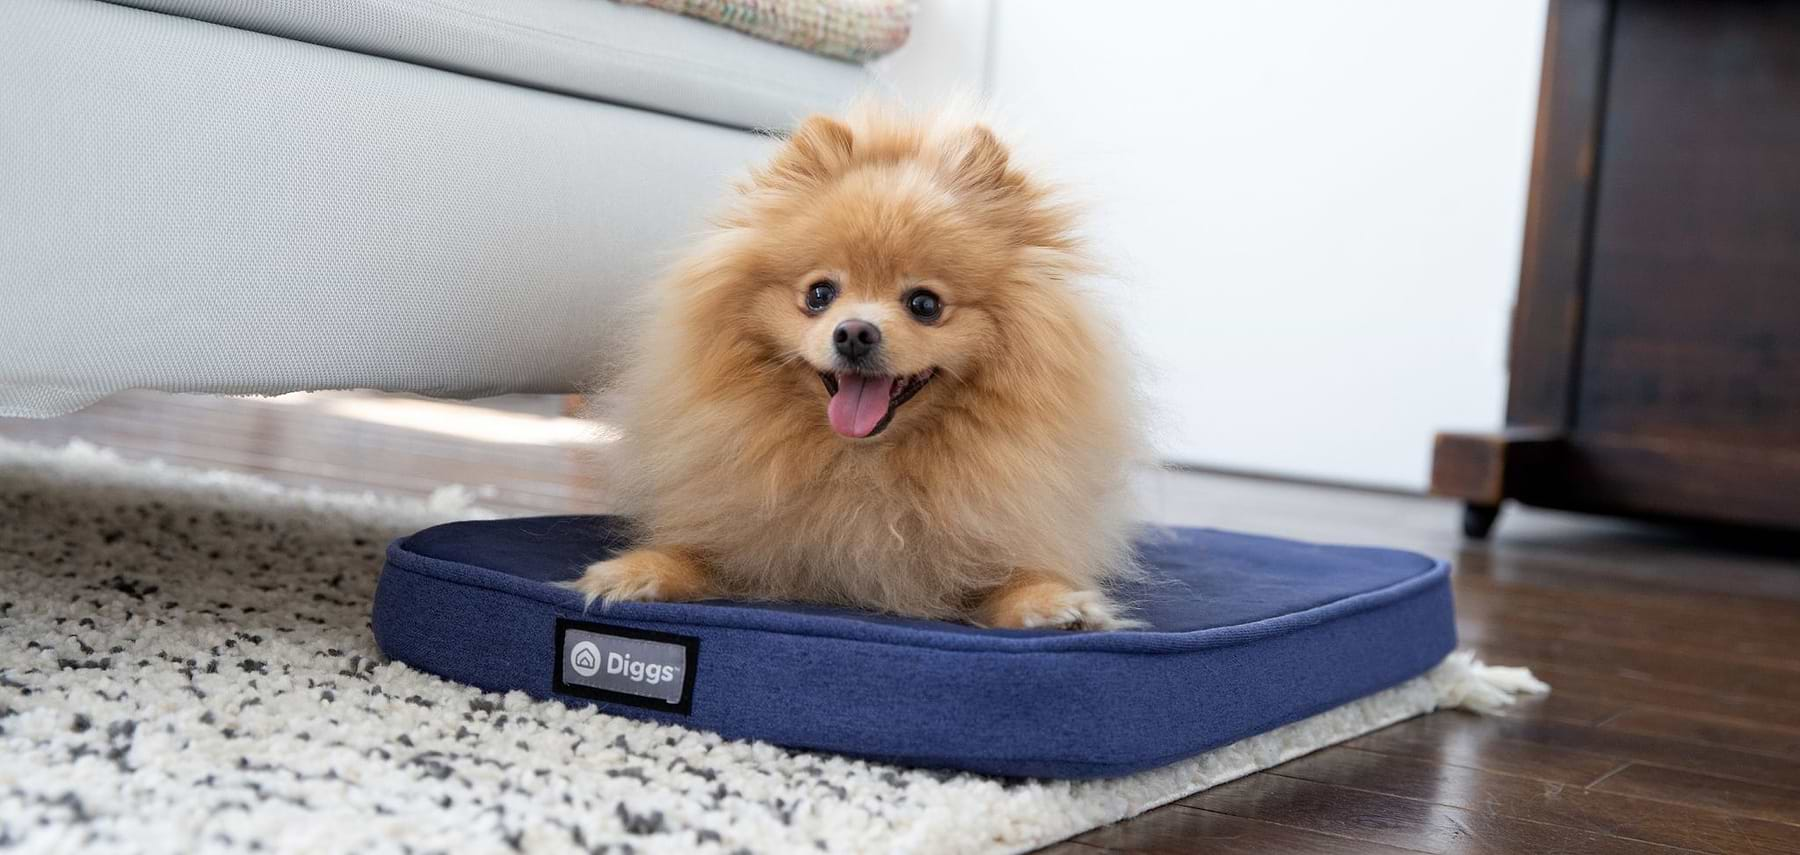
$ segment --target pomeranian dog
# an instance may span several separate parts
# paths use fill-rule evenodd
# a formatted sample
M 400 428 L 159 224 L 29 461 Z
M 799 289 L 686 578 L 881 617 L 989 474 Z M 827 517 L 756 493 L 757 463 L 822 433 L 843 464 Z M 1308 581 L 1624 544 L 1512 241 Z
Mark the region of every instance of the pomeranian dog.
M 635 548 L 590 566 L 572 586 L 593 601 L 737 599 L 805 601 L 1007 628 L 1113 629 L 1128 625 L 1106 588 L 1134 572 L 1128 478 L 1140 450 L 1135 391 L 1114 331 L 1079 282 L 1093 272 L 1074 231 L 1074 214 L 982 124 L 948 119 L 917 120 L 866 106 L 844 119 L 810 117 L 742 184 L 716 229 L 658 286 L 643 337 L 617 388 L 626 509 L 641 528 Z

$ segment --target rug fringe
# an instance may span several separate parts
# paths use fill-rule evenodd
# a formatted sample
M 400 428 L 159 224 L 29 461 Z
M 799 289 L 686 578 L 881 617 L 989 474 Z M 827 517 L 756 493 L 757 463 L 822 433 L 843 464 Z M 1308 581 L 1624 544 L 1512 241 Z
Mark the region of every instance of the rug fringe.
M 1550 686 L 1532 675 L 1527 668 L 1491 666 L 1480 661 L 1472 650 L 1459 650 L 1451 654 L 1427 675 L 1437 694 L 1438 709 L 1461 709 L 1482 714 L 1495 714 L 1514 703 L 1520 694 L 1548 694 Z

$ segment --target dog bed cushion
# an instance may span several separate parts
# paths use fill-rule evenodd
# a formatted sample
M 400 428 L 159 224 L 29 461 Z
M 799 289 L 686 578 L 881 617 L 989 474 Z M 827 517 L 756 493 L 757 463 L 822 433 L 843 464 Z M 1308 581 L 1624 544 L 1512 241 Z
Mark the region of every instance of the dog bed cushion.
M 596 604 L 586 609 L 579 595 L 556 585 L 628 545 L 622 520 L 608 517 L 561 516 L 447 523 L 392 543 L 374 604 L 373 629 L 383 653 L 417 668 L 488 690 L 602 705 L 604 711 L 715 731 L 725 736 L 901 763 L 1003 775 L 1083 778 L 1116 775 L 1161 766 L 1328 710 L 1424 673 L 1454 649 L 1455 633 L 1447 563 L 1391 549 L 1320 545 L 1207 529 L 1163 529 L 1140 546 L 1150 579 L 1121 594 L 1148 628 L 1114 632 L 991 629 L 807 605 L 732 602 Z

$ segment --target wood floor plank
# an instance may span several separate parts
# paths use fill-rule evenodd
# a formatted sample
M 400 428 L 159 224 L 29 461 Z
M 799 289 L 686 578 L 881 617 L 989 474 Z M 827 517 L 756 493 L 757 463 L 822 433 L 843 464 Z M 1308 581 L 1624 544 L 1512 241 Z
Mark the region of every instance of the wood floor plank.
M 1435 853 L 1464 853 L 1581 852 L 1597 855 L 1694 851 L 1490 813 L 1271 774 L 1259 774 L 1183 799 L 1180 804 L 1240 817 L 1252 817 L 1297 829 Z
M 1780 728 L 1734 720 L 1646 707 L 1634 707 L 1605 721 L 1602 728 L 1722 747 L 1783 758 L 1800 764 L 1800 729 Z
M 1500 580 L 1478 574 L 1460 572 L 1455 581 L 1460 595 L 1481 597 L 1481 602 L 1471 602 L 1471 619 L 1501 619 L 1551 623 L 1576 631 L 1603 631 L 1615 636 L 1636 634 L 1650 640 L 1666 640 L 1655 633 L 1674 633 L 1695 643 L 1710 643 L 1716 633 L 1735 641 L 1769 640 L 1754 620 L 1744 624 L 1716 621 L 1721 614 L 1737 614 L 1745 604 L 1755 607 L 1761 617 L 1776 625 L 1788 625 L 1789 612 L 1800 610 L 1794 603 L 1741 595 L 1724 598 L 1715 594 L 1699 597 L 1691 591 L 1659 591 L 1634 588 L 1596 592 L 1555 589 Z M 1771 568 L 1771 573 L 1789 573 L 1786 561 L 1780 569 Z M 1489 613 L 1480 609 L 1483 603 L 1496 607 Z
M 1623 519 L 1516 508 L 1523 513 L 1508 513 L 1507 529 L 1501 537 L 1479 542 L 1459 542 L 1457 569 L 1470 579 L 1483 579 L 1495 584 L 1558 593 L 1647 597 L 1694 596 L 1696 607 L 1704 608 L 1720 602 L 1751 601 L 1754 610 L 1763 611 L 1800 602 L 1800 578 L 1789 572 L 1800 549 L 1800 533 L 1711 532 L 1706 530 Z
M 1800 661 L 1780 646 L 1780 635 L 1762 634 L 1749 637 L 1726 630 L 1700 626 L 1618 620 L 1602 617 L 1559 614 L 1491 598 L 1464 597 L 1458 603 L 1459 634 L 1465 643 L 1477 645 L 1491 639 L 1522 637 L 1608 646 L 1652 655 L 1667 654 L 1769 668 L 1800 674 Z
M 1640 764 L 1633 765 L 1597 783 L 1595 789 L 1605 792 L 1698 806 L 1738 816 L 1758 818 L 1786 824 L 1795 840 L 1800 840 L 1800 792 L 1791 789 L 1733 780 L 1723 780 L 1689 771 Z
M 1507 739 L 1493 732 L 1474 728 L 1446 729 L 1424 727 L 1422 720 L 1415 720 L 1351 740 L 1344 745 L 1369 751 L 1467 767 L 1492 772 L 1530 778 L 1545 783 L 1566 786 L 1582 786 L 1620 769 L 1631 762 L 1622 758 L 1573 751 Z
M 1775 703 L 1800 705 L 1800 672 L 1664 651 L 1660 652 L 1623 648 L 1600 642 L 1587 642 L 1515 635 L 1483 639 L 1480 649 L 1524 661 L 1627 676 L 1647 683 L 1770 701 Z
M 1794 828 L 1780 823 L 1729 815 L 1683 803 L 1669 803 L 1569 785 L 1554 784 L 1447 764 L 1345 748 L 1334 748 L 1276 767 L 1274 774 L 1561 826 L 1602 835 L 1716 853 L 1766 853 L 1770 855 L 1800 854 L 1800 838 Z
M 1517 660 L 1529 662 L 1535 673 L 1559 691 L 1565 690 L 1585 695 L 1703 715 L 1722 717 L 1787 729 L 1800 728 L 1800 705 L 1651 682 L 1632 674 L 1599 673 L 1583 668 L 1526 660 Z
M 1509 740 L 1536 744 L 1552 749 L 1635 761 L 1719 778 L 1790 790 L 1796 803 L 1800 805 L 1800 765 L 1769 756 L 1625 732 L 1550 721 L 1496 717 L 1463 717 L 1461 721 L 1446 716 L 1427 716 L 1409 723 L 1418 733 L 1449 736 L 1474 730 Z
M 1470 572 L 1465 565 L 1474 553 L 1459 553 L 1459 585 L 1466 590 L 1483 590 L 1549 609 L 1631 616 L 1690 626 L 1706 626 L 1711 620 L 1725 630 L 1792 630 L 1800 627 L 1800 607 L 1790 600 L 1705 591 L 1661 590 L 1615 581 L 1601 589 L 1573 587 L 1560 575 L 1565 569 L 1563 561 L 1522 562 L 1512 571 L 1514 578 L 1497 578 L 1491 574 Z M 1757 575 L 1795 579 L 1789 584 L 1800 585 L 1800 574 L 1792 574 L 1795 559 L 1769 562 L 1768 572 Z M 1720 619 L 1729 618 L 1735 625 Z
M 1394 855 L 1418 851 L 1283 826 L 1252 819 L 1205 811 L 1181 805 L 1169 805 L 1146 813 L 1131 821 L 1097 829 L 1077 837 L 1074 842 L 1101 848 L 1107 851 L 1148 855 L 1175 855 L 1195 852 L 1252 855 L 1264 853 L 1285 853 L 1289 855 Z
M 1625 711 L 1632 708 L 1632 704 L 1607 698 L 1583 695 L 1563 690 L 1559 687 L 1547 695 L 1524 698 L 1513 706 L 1500 710 L 1497 714 L 1508 717 L 1544 719 L 1591 726 L 1613 719 Z
M 1098 855 L 1112 850 L 1080 844 L 1074 841 L 1066 841 L 1034 850 L 1033 855 Z

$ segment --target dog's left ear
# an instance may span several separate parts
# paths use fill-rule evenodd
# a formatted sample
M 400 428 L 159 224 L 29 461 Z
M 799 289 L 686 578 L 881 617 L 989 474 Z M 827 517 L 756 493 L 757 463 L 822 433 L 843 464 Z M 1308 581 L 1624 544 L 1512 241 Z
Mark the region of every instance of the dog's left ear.
M 996 190 L 1017 183 L 1019 177 L 1009 169 L 1010 161 L 1008 150 L 986 126 L 974 125 L 960 135 L 949 149 L 951 175 L 956 185 L 973 190 Z
M 772 160 L 758 182 L 767 185 L 786 183 L 805 185 L 820 183 L 843 171 L 853 158 L 854 137 L 850 128 L 835 118 L 815 114 L 803 121 L 788 138 L 784 147 Z

